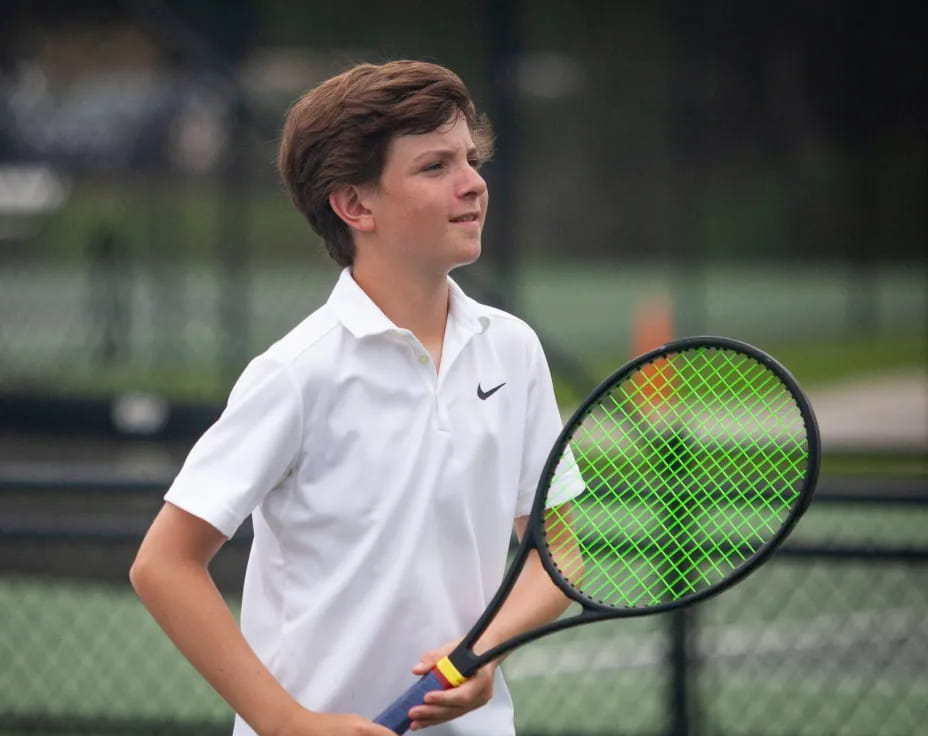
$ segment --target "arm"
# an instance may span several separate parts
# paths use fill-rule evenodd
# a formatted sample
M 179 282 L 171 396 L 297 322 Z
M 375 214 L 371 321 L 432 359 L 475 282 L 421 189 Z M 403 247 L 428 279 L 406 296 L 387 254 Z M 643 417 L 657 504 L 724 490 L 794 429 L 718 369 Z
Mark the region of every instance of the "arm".
M 479 653 L 525 631 L 531 630 L 556 618 L 568 607 L 570 601 L 550 579 L 537 554 L 533 549 L 511 592 L 495 617 L 477 643 L 475 650 Z M 434 691 L 426 695 L 425 704 L 412 709 L 412 731 L 456 718 L 487 703 L 492 698 L 494 673 L 502 658 L 483 667 L 459 687 L 442 691 Z M 446 656 L 456 645 L 456 640 L 425 654 L 413 670 L 414 674 L 425 675 L 442 656 Z M 514 529 L 520 542 L 527 528 L 528 516 L 515 519 Z
M 553 583 L 543 567 L 537 552 L 533 549 L 529 554 L 524 567 L 509 595 L 496 615 L 478 641 L 475 651 L 479 653 L 524 632 L 538 627 L 555 619 L 566 610 L 570 602 L 566 595 Z M 528 516 L 515 519 L 515 531 L 520 542 L 527 528 Z
M 305 709 L 285 691 L 249 646 L 208 572 L 208 565 L 225 540 L 223 534 L 206 522 L 167 502 L 157 516 L 142 543 L 130 572 L 132 585 L 148 610 L 181 652 L 214 688 L 259 734 L 273 736 L 296 734 L 386 734 L 390 732 L 358 716 L 313 713 Z

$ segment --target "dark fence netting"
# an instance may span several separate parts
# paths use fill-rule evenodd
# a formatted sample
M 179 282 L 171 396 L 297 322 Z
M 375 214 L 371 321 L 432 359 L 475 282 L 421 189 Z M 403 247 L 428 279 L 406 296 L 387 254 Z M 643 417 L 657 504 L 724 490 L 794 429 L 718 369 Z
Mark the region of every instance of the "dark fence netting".
M 622 734 L 730 736 L 786 735 L 908 736 L 928 722 L 928 564 L 928 490 L 922 482 L 874 478 L 866 484 L 826 478 L 810 509 L 788 542 L 769 564 L 731 590 L 682 612 L 591 625 L 565 631 L 515 651 L 503 666 L 516 703 L 519 734 Z M 125 575 L 141 535 L 161 502 L 159 483 L 40 481 L 12 477 L 3 481 L 0 499 L 0 606 L 3 636 L 0 645 L 0 733 L 227 733 L 232 713 L 162 635 L 129 588 Z M 212 571 L 235 611 L 249 536 L 247 527 L 218 556 Z

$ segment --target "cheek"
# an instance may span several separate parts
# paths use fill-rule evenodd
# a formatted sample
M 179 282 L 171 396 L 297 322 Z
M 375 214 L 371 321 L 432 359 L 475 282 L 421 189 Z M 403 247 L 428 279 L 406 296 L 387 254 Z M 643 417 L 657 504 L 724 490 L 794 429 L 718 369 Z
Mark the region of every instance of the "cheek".
M 423 217 L 427 216 L 431 209 L 428 204 L 413 198 L 403 209 L 404 218 L 413 222 L 421 221 Z
M 413 230 L 431 230 L 446 223 L 448 210 L 424 199 L 413 199 L 403 210 L 403 218 L 407 227 Z
M 387 225 L 389 230 L 401 232 L 415 230 L 422 228 L 423 216 L 422 207 L 409 201 L 398 204 L 388 210 L 384 221 Z

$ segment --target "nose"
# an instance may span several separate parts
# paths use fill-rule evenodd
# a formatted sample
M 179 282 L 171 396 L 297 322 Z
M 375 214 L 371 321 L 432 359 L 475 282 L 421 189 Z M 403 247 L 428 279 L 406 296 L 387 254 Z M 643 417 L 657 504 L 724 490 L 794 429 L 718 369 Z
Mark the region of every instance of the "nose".
M 467 165 L 461 178 L 459 188 L 459 196 L 463 198 L 475 197 L 479 197 L 486 193 L 487 189 L 486 181 L 474 167 Z

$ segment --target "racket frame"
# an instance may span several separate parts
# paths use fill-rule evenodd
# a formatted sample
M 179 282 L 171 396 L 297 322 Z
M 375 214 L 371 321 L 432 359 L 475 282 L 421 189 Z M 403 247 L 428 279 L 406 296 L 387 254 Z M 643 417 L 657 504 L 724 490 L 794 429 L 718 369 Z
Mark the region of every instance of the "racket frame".
M 730 338 L 711 336 L 694 336 L 671 341 L 641 355 L 616 370 L 596 387 L 566 422 L 551 450 L 541 473 L 526 530 L 500 586 L 478 620 L 448 657 L 463 677 L 469 678 L 482 666 L 524 644 L 551 633 L 589 622 L 654 614 L 686 607 L 716 595 L 733 586 L 770 557 L 789 534 L 810 503 L 818 476 L 821 458 L 821 448 L 819 428 L 808 398 L 790 372 L 772 356 L 750 344 Z M 618 608 L 596 602 L 569 584 L 558 571 L 545 541 L 544 528 L 547 492 L 562 455 L 576 428 L 604 395 L 618 384 L 623 377 L 660 358 L 698 348 L 729 350 L 747 355 L 765 366 L 781 380 L 799 409 L 806 430 L 808 453 L 805 477 L 795 506 L 777 532 L 728 576 L 714 585 L 658 605 L 636 608 Z M 550 579 L 572 600 L 580 604 L 583 609 L 578 615 L 559 619 L 511 638 L 477 656 L 472 649 L 507 598 L 533 549 L 537 551 L 541 562 Z

